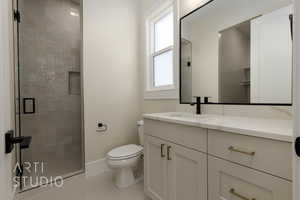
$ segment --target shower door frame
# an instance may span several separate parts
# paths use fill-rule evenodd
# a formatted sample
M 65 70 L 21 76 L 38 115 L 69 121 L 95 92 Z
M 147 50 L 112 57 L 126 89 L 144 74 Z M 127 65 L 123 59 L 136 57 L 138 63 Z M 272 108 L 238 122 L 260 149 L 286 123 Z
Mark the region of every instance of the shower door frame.
M 20 46 L 20 23 L 22 23 L 22 17 L 19 22 L 15 15 L 15 11 L 20 13 L 19 2 L 21 0 L 12 0 L 13 8 L 12 12 L 13 24 L 13 37 L 14 59 L 14 102 L 15 124 L 15 136 L 19 137 L 22 136 L 21 123 L 21 116 L 22 114 L 21 103 L 20 74 L 20 50 L 19 52 Z M 86 170 L 85 163 L 85 140 L 84 105 L 84 87 L 83 64 L 83 0 L 80 0 L 80 10 L 79 8 L 80 16 L 80 64 L 81 98 L 81 148 L 81 162 L 82 167 L 80 170 L 66 174 L 61 175 L 64 180 L 72 177 L 77 175 L 84 174 Z M 22 164 L 22 151 L 19 145 L 16 145 L 15 156 L 15 164 Z M 19 190 L 19 194 L 20 193 L 35 189 L 45 185 L 45 184 L 39 185 L 35 187 L 23 188 L 22 177 L 22 172 L 20 176 Z M 50 182 L 46 184 L 51 184 Z M 17 174 L 14 175 L 17 176 Z

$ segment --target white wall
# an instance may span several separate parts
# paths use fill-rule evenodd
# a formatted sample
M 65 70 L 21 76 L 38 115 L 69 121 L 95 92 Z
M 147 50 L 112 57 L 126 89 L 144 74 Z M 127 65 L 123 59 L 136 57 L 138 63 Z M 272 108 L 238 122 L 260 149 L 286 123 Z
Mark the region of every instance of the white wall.
M 1 0 L 0 3 L 0 148 L 0 200 L 8 200 L 12 199 L 12 154 L 8 155 L 5 154 L 4 149 L 5 144 L 4 141 L 4 133 L 10 129 L 12 129 L 11 114 L 11 102 L 13 101 L 11 98 L 11 72 L 10 69 L 14 68 L 11 61 L 12 56 L 11 51 L 12 32 L 11 15 L 11 9 L 12 0 Z
M 94 161 L 105 157 L 107 152 L 114 147 L 125 144 L 137 142 L 137 128 L 136 123 L 140 116 L 140 105 L 138 55 L 138 24 L 139 0 L 83 0 L 83 51 L 84 85 L 85 149 L 86 162 Z M 102 121 L 108 124 L 109 129 L 104 135 L 96 132 L 97 121 Z
M 137 142 L 137 134 L 136 121 L 141 118 L 141 113 L 163 112 L 176 111 L 193 111 L 196 109 L 188 105 L 179 105 L 179 100 L 144 100 L 143 96 L 144 72 L 144 61 L 142 57 L 145 53 L 145 23 L 140 19 L 150 10 L 157 5 L 165 2 L 166 0 L 95 0 L 85 0 L 83 7 L 84 67 L 84 74 L 85 142 L 85 150 L 86 162 L 91 162 L 105 157 L 106 153 L 114 147 L 133 142 Z M 210 107 L 204 111 L 224 114 L 237 115 L 241 115 L 245 113 L 240 111 L 246 110 L 248 116 L 255 116 L 289 118 L 291 114 L 284 109 L 277 110 L 271 107 L 233 107 L 220 106 Z M 96 121 L 103 121 L 109 125 L 109 131 L 104 135 L 96 132 Z M 181 12 L 191 11 L 194 7 L 190 7 Z

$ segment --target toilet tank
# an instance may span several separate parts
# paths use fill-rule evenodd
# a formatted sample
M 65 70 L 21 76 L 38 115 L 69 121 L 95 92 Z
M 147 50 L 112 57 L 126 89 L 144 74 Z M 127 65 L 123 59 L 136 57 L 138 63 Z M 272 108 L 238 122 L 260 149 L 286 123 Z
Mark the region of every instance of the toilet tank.
M 142 120 L 137 122 L 138 130 L 139 141 L 142 146 L 144 145 L 144 121 Z

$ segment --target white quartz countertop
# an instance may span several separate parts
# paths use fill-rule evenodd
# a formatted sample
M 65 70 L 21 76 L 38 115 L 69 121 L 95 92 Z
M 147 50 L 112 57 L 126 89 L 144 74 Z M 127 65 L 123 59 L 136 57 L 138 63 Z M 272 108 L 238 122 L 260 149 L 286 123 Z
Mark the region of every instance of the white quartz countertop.
M 289 142 L 293 142 L 293 124 L 292 120 L 271 119 L 261 118 L 235 117 L 237 116 L 211 115 L 207 114 L 199 115 L 195 115 L 191 113 L 182 113 L 174 112 L 172 113 L 165 113 L 145 114 L 142 116 L 146 119 L 149 119 L 191 126 L 199 127 L 217 130 L 252 136 L 282 141 Z

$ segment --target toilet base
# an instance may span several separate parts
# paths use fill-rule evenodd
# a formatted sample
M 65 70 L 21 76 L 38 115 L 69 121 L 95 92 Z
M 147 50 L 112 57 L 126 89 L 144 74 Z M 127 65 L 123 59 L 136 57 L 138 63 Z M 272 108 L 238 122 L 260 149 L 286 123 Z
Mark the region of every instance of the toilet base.
M 120 159 L 112 159 L 111 157 L 107 157 L 107 159 L 106 159 L 108 167 L 114 171 L 115 171 L 115 185 L 119 188 L 126 188 L 130 186 L 135 184 L 141 180 L 141 178 L 136 178 L 143 175 L 142 173 L 138 173 L 140 168 L 141 168 L 142 171 L 142 161 L 141 157 L 142 153 L 141 151 L 140 153 L 133 157 L 126 158 Z
M 130 186 L 135 184 L 141 180 L 140 178 L 136 179 L 134 176 L 132 168 L 122 168 L 117 170 L 116 179 L 116 186 L 119 188 L 126 188 Z

